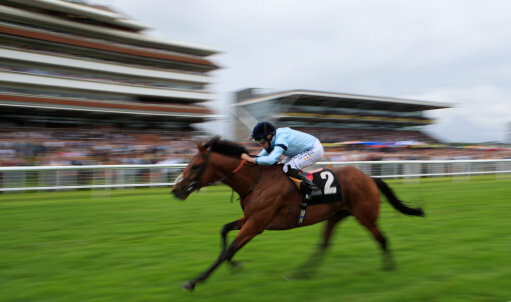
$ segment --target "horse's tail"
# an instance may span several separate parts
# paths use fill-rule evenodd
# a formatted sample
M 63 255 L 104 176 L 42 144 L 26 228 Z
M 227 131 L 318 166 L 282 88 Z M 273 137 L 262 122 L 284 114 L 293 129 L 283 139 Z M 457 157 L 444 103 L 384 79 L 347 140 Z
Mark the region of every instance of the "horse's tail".
M 418 216 L 424 217 L 425 215 L 424 211 L 420 208 L 411 208 L 407 206 L 400 200 L 397 197 L 391 188 L 381 179 L 377 178 L 373 178 L 374 182 L 375 182 L 379 189 L 386 197 L 390 203 L 394 208 L 402 213 L 407 215 Z

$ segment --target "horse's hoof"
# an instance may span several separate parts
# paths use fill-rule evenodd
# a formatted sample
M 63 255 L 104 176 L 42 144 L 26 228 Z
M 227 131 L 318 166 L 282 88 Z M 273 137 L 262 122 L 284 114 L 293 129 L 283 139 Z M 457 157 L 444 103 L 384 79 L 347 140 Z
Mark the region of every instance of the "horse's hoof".
M 237 261 L 230 261 L 228 262 L 232 270 L 241 270 L 243 267 L 242 263 Z
M 189 281 L 186 282 L 181 285 L 182 290 L 183 289 L 186 290 L 193 291 L 195 287 L 195 283 L 193 283 Z
M 397 268 L 396 264 L 392 261 L 391 262 L 385 263 L 383 266 L 383 270 L 386 271 L 395 271 Z

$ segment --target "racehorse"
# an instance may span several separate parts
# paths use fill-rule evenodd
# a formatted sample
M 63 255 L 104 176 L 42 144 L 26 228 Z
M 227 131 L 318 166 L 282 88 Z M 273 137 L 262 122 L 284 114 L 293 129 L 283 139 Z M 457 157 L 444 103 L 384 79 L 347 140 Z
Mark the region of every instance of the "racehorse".
M 215 269 L 226 260 L 234 265 L 232 258 L 245 244 L 265 230 L 285 230 L 297 227 L 297 221 L 303 196 L 297 187 L 283 172 L 281 166 L 265 166 L 250 164 L 240 159 L 240 153 L 249 153 L 242 145 L 215 137 L 205 144 L 197 144 L 198 151 L 178 178 L 171 192 L 178 198 L 184 200 L 193 192 L 205 186 L 221 182 L 231 187 L 240 197 L 240 202 L 244 216 L 223 226 L 221 236 L 223 249 L 215 262 L 206 270 L 195 278 L 184 283 L 181 288 L 192 291 L 198 282 L 206 280 Z M 421 208 L 410 208 L 398 199 L 390 188 L 383 180 L 370 177 L 355 167 L 345 166 L 333 170 L 341 184 L 342 201 L 309 206 L 302 226 L 311 225 L 326 220 L 320 251 L 324 251 L 328 246 L 334 228 L 341 220 L 352 215 L 370 232 L 378 243 L 383 253 L 384 268 L 392 269 L 394 265 L 386 238 L 377 226 L 380 202 L 380 191 L 384 194 L 395 209 L 406 215 L 425 216 Z M 227 248 L 227 233 L 233 230 L 240 230 L 231 244 Z

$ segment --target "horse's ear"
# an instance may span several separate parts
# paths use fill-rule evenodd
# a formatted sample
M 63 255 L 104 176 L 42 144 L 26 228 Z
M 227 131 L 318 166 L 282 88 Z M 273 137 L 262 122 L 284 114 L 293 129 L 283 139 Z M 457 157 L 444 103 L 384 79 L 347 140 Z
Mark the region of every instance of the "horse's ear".
M 205 150 L 205 149 L 199 140 L 198 142 L 197 140 L 196 145 L 196 146 L 200 153 L 201 152 Z
M 220 136 L 216 136 L 211 139 L 211 140 L 206 143 L 202 145 L 201 146 L 198 142 L 197 148 L 198 146 L 199 151 L 204 151 L 211 148 L 219 139 L 220 141 Z

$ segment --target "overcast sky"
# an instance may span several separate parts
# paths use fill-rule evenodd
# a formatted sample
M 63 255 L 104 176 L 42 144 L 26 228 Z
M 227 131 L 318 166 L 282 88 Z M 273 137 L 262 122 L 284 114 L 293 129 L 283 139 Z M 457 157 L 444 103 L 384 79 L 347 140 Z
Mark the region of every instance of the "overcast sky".
M 392 97 L 452 103 L 455 108 L 430 111 L 427 116 L 437 119 L 436 125 L 427 128 L 437 138 L 450 142 L 504 141 L 511 118 L 511 1 L 495 0 L 426 0 L 403 0 L 399 1 L 371 0 L 201 0 L 174 1 L 170 0 L 90 0 L 89 2 L 107 5 L 122 13 L 151 27 L 146 33 L 153 36 L 197 44 L 218 50 L 222 53 L 210 58 L 223 69 L 215 72 L 216 83 L 212 88 L 220 102 L 227 102 L 231 92 L 245 88 L 254 87 L 278 90 L 302 89 Z

